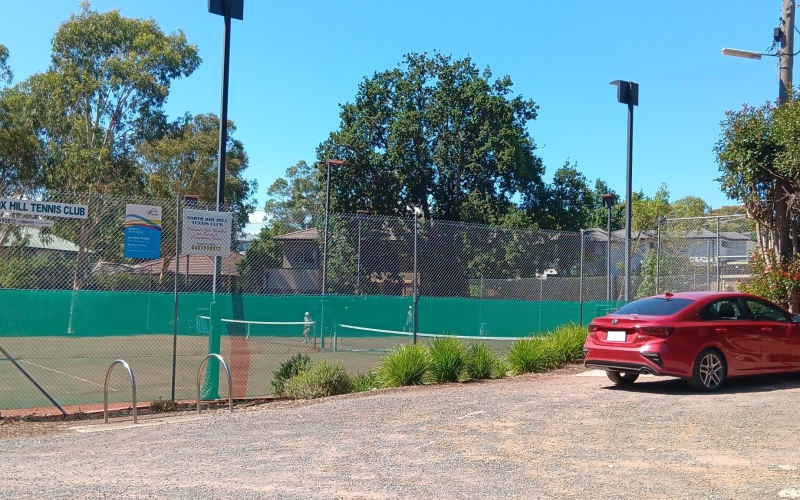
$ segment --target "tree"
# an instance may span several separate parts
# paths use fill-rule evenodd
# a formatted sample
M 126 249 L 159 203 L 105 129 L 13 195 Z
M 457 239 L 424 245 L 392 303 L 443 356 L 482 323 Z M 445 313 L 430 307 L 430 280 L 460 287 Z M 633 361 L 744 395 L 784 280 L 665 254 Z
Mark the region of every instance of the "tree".
M 155 134 L 165 123 L 162 108 L 173 80 L 191 74 L 200 63 L 196 46 L 188 43 L 183 32 L 166 35 L 154 21 L 122 17 L 118 11 L 102 13 L 92 10 L 88 2 L 84 2 L 80 14 L 74 14 L 58 28 L 52 43 L 51 65 L 47 72 L 30 77 L 22 86 L 33 94 L 48 150 L 48 188 L 61 191 L 112 193 L 128 191 L 143 183 L 135 159 L 135 146 Z
M 290 232 L 289 228 L 278 223 L 262 228 L 256 239 L 251 242 L 246 251 L 244 257 L 237 264 L 240 282 L 244 293 L 265 293 L 266 291 L 263 286 L 263 281 L 266 275 L 266 270 L 282 267 L 283 249 L 273 238 Z
M 5 85 L 9 85 L 13 80 L 13 73 L 8 65 L 7 61 L 9 56 L 9 52 L 6 46 L 0 43 L 0 83 L 3 83 Z
M 744 106 L 740 111 L 727 111 L 725 120 L 721 124 L 721 135 L 714 149 L 721 176 L 717 179 L 722 190 L 729 198 L 741 202 L 748 216 L 756 221 L 757 240 L 761 255 L 773 254 L 778 261 L 788 260 L 797 253 L 797 209 L 788 201 L 794 199 L 800 177 L 797 171 L 796 162 L 792 159 L 796 146 L 790 142 L 796 138 L 796 130 L 800 129 L 800 116 L 797 112 L 796 94 L 786 105 L 778 107 L 769 102 L 761 107 Z M 793 245 L 791 232 L 795 235 Z
M 334 171 L 332 183 L 336 188 L 331 200 L 333 211 L 348 212 L 368 208 L 374 213 L 388 215 L 406 215 L 409 203 L 421 206 L 426 218 L 490 223 L 500 220 L 514 208 L 514 196 L 521 195 L 530 210 L 538 209 L 542 188 L 542 161 L 534 154 L 536 145 L 526 130 L 527 123 L 536 118 L 538 108 L 534 102 L 512 94 L 512 82 L 508 75 L 491 82 L 492 74 L 488 68 L 481 72 L 469 57 L 459 60 L 437 53 L 431 55 L 410 53 L 398 68 L 374 74 L 360 83 L 354 102 L 341 105 L 341 127 L 317 148 L 317 156 L 321 163 L 331 157 L 344 160 L 344 165 Z
M 61 24 L 52 41 L 51 67 L 45 73 L 32 76 L 19 89 L 30 94 L 32 112 L 41 127 L 38 132 L 45 147 L 44 186 L 52 191 L 111 194 L 140 192 L 144 187 L 143 175 L 136 159 L 136 145 L 159 134 L 165 125 L 162 108 L 174 79 L 190 75 L 200 63 L 196 46 L 189 44 L 182 32 L 166 35 L 152 19 L 146 20 L 124 18 L 116 11 L 101 13 L 92 10 L 88 2 L 84 2 L 80 13 Z M 100 210 L 90 210 L 90 219 L 71 221 L 62 225 L 63 229 L 79 246 L 74 284 L 76 290 L 81 288 L 90 246 L 101 224 Z M 89 202 L 87 198 L 73 202 Z
M 594 189 L 594 196 L 597 201 L 597 206 L 592 210 L 591 217 L 587 226 L 595 228 L 607 228 L 608 224 L 608 209 L 602 203 L 602 194 L 611 194 L 614 198 L 614 204 L 611 209 L 611 229 L 612 231 L 624 228 L 625 222 L 625 206 L 624 202 L 615 191 L 611 189 L 606 182 L 596 178 Z
M 593 211 L 601 202 L 596 193 L 589 188 L 586 177 L 577 170 L 577 163 L 571 165 L 568 160 L 562 167 L 555 172 L 552 184 L 548 186 L 545 208 L 545 220 L 539 225 L 544 228 L 558 230 L 578 231 L 589 226 L 592 221 Z
M 164 136 L 144 142 L 140 147 L 147 195 L 159 199 L 174 199 L 176 195 L 191 194 L 197 195 L 201 203 L 211 205 L 216 202 L 217 188 L 217 168 L 220 120 L 213 112 L 195 116 L 187 115 L 176 122 Z M 234 228 L 242 228 L 247 223 L 249 214 L 256 209 L 251 200 L 251 193 L 257 189 L 257 181 L 249 181 L 242 176 L 250 164 L 242 142 L 233 138 L 236 128 L 233 122 L 229 120 L 227 125 L 228 131 L 228 141 L 226 147 L 225 203 L 234 214 Z
M 319 178 L 319 171 L 308 165 L 302 160 L 286 170 L 285 178 L 278 178 L 267 190 L 268 199 L 265 205 L 266 219 L 269 224 L 280 224 L 296 231 L 314 227 L 317 218 L 324 213 L 323 193 L 322 192 L 323 186 Z

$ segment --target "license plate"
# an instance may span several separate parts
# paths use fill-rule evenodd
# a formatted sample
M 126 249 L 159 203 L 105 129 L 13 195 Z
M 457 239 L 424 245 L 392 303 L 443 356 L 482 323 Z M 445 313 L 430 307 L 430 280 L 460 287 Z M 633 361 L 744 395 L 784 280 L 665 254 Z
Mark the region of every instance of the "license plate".
M 606 340 L 610 342 L 625 342 L 626 338 L 626 331 L 608 331 Z

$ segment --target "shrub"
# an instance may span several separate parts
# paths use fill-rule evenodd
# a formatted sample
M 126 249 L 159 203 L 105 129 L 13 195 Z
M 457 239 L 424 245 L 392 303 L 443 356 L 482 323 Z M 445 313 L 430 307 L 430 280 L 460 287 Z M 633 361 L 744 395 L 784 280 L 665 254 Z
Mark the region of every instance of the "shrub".
M 164 400 L 160 395 L 158 399 L 159 400 L 155 400 L 150 403 L 149 408 L 150 411 L 155 413 L 175 411 L 175 406 L 171 400 Z
M 376 372 L 371 371 L 366 373 L 358 373 L 352 380 L 352 392 L 363 392 L 372 390 L 380 386 Z
M 583 349 L 588 333 L 585 327 L 575 324 L 568 324 L 557 328 L 553 331 L 551 341 L 558 346 L 558 349 L 561 354 L 559 360 L 559 365 L 566 363 L 572 363 L 584 358 Z
M 756 295 L 766 298 L 784 307 L 790 307 L 793 295 L 800 292 L 800 258 L 788 259 L 784 262 L 778 262 L 775 256 L 771 253 L 762 254 L 757 252 L 751 258 L 748 266 L 751 277 L 748 283 L 740 282 L 738 286 L 739 291 Z
M 538 372 L 556 368 L 566 363 L 570 363 L 581 359 L 583 355 L 583 347 L 587 334 L 585 329 L 578 325 L 572 324 L 556 328 L 552 333 L 538 337 L 518 340 L 514 343 L 508 356 L 508 363 L 513 374 L 518 375 L 523 373 Z
M 352 388 L 352 383 L 350 378 L 341 362 L 332 363 L 324 360 L 317 360 L 307 365 L 305 369 L 284 383 L 285 394 L 293 399 L 311 399 L 329 396 L 350 393 Z
M 465 371 L 466 376 L 472 379 L 480 379 L 495 378 L 504 374 L 500 372 L 499 360 L 495 353 L 483 343 L 470 345 L 466 358 Z
M 298 353 L 278 366 L 280 367 L 273 373 L 273 378 L 271 382 L 271 393 L 277 396 L 286 396 L 285 388 L 286 382 L 307 368 L 311 361 L 308 355 Z
M 429 370 L 432 377 L 437 383 L 448 382 L 457 382 L 461 377 L 466 364 L 467 351 L 463 344 L 456 338 L 440 337 L 436 337 L 432 342 L 428 348 L 429 359 L 430 361 Z
M 424 383 L 430 363 L 427 351 L 422 346 L 413 344 L 405 344 L 391 351 L 382 357 L 378 364 L 378 382 L 385 387 L 395 387 L 413 385 L 418 385 Z
M 514 375 L 519 375 L 524 373 L 544 371 L 550 367 L 550 362 L 549 358 L 550 354 L 545 337 L 539 337 L 537 338 L 521 339 L 514 342 L 508 355 L 507 358 L 511 371 Z

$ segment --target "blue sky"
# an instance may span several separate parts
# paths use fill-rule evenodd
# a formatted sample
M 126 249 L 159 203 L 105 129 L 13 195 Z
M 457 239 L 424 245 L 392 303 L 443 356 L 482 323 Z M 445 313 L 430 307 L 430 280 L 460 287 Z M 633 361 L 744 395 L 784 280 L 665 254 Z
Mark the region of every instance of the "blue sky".
M 268 186 L 299 160 L 314 161 L 316 146 L 339 125 L 338 105 L 353 100 L 359 82 L 367 75 L 397 66 L 405 53 L 438 51 L 459 58 L 469 55 L 481 69 L 489 65 L 495 76 L 510 75 L 516 92 L 540 105 L 539 117 L 528 126 L 547 168 L 546 181 L 569 157 L 592 183 L 599 176 L 621 195 L 625 188 L 626 106 L 617 103 L 611 80 L 631 80 L 640 84 L 640 105 L 635 111 L 633 188 L 651 196 L 663 181 L 674 199 L 689 195 L 701 196 L 715 208 L 729 203 L 714 180 L 719 175 L 712 151 L 725 110 L 776 99 L 778 88 L 776 59 L 756 61 L 720 56 L 721 47 L 766 51 L 780 16 L 780 0 L 675 0 L 668 2 L 587 0 L 482 2 L 471 0 L 381 2 L 362 0 L 269 2 L 262 0 L 245 0 L 245 21 L 233 21 L 229 105 L 229 113 L 251 158 L 246 177 L 259 180 L 258 204 L 264 203 Z M 207 13 L 206 0 L 94 0 L 91 6 L 100 11 L 118 9 L 129 17 L 153 17 L 167 33 L 182 28 L 191 42 L 197 44 L 204 64 L 191 77 L 174 83 L 167 106 L 168 114 L 219 112 L 222 50 L 222 18 Z M 70 13 L 79 11 L 79 0 L 28 0 L 24 2 L 4 1 L 0 18 L 0 42 L 8 47 L 16 82 L 48 68 L 51 36 Z

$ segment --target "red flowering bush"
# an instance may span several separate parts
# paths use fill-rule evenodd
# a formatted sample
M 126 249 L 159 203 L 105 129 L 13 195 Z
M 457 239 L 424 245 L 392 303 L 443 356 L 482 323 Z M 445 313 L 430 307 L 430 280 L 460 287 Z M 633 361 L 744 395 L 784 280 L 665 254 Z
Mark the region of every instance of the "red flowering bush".
M 739 291 L 752 294 L 766 298 L 784 307 L 789 307 L 793 293 L 800 293 L 800 259 L 791 259 L 779 264 L 772 253 L 763 255 L 756 253 L 752 258 L 749 265 L 751 277 L 749 283 L 739 283 Z

